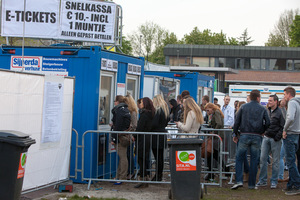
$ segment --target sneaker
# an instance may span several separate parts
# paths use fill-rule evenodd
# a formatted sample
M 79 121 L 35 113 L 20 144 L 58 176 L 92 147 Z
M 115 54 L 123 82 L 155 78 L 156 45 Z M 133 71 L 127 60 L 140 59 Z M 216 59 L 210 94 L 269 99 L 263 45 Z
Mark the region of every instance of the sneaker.
M 296 195 L 300 194 L 300 188 L 296 189 L 293 189 L 289 191 L 286 191 L 285 194 L 288 195 Z
M 267 186 L 267 183 L 263 183 L 259 181 L 256 185 L 256 187 L 260 187 Z
M 233 190 L 235 190 L 239 188 L 239 187 L 243 187 L 243 183 L 238 183 L 234 185 L 230 188 Z
M 271 189 L 276 189 L 277 188 L 277 184 L 273 182 L 271 184 Z
M 285 192 L 293 190 L 292 188 L 286 188 L 282 189 L 283 192 Z

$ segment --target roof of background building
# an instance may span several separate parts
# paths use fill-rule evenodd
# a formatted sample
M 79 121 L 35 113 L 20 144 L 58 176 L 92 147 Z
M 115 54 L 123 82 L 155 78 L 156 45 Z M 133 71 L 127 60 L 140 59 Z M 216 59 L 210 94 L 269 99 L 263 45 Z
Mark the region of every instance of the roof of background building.
M 285 47 L 251 46 L 244 46 L 222 45 L 198 45 L 176 44 L 170 44 L 165 46 L 164 51 L 164 56 L 190 56 L 195 57 L 199 56 L 202 57 L 218 57 L 251 58 L 268 58 L 281 59 L 279 58 L 286 59 L 300 59 L 300 47 Z

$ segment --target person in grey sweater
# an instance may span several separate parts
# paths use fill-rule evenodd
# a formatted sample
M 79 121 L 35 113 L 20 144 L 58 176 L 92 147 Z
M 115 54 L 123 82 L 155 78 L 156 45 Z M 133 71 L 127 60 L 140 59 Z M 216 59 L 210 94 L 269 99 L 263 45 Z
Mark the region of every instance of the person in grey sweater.
M 293 87 L 288 87 L 284 89 L 284 97 L 288 102 L 288 107 L 287 111 L 286 120 L 283 130 L 283 134 L 282 136 L 284 140 L 284 144 L 286 156 L 286 162 L 288 167 L 289 173 L 289 180 L 287 184 L 287 188 L 285 190 L 285 195 L 295 195 L 300 194 L 300 175 L 295 162 L 296 160 L 296 153 L 298 149 L 299 145 L 300 125 L 300 98 L 295 98 L 296 92 Z

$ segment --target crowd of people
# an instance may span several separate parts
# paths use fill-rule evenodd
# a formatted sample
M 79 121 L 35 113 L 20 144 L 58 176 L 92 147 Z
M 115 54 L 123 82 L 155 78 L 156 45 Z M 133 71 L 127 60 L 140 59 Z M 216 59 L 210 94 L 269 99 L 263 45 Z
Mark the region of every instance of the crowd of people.
M 116 135 L 112 135 L 112 143 L 117 145 L 117 152 L 119 157 L 119 161 L 116 178 L 120 181 L 131 178 L 134 173 L 134 167 L 133 154 L 137 155 L 137 161 L 139 168 L 139 175 L 141 180 L 161 181 L 163 177 L 164 159 L 164 151 L 166 147 L 166 136 L 158 133 L 167 133 L 166 128 L 169 122 L 175 123 L 181 133 L 199 133 L 202 124 L 208 124 L 210 128 L 217 129 L 221 129 L 226 128 L 233 129 L 233 140 L 237 145 L 235 171 L 236 169 L 236 184 L 230 189 L 237 189 L 243 186 L 243 181 L 248 181 L 248 189 L 255 189 L 259 187 L 267 186 L 267 171 L 271 153 L 272 157 L 272 167 L 271 188 L 277 188 L 278 181 L 288 181 L 285 194 L 289 195 L 300 194 L 300 157 L 299 139 L 300 129 L 300 98 L 295 97 L 295 89 L 291 87 L 287 87 L 284 91 L 284 97 L 280 102 L 276 95 L 270 95 L 266 107 L 260 104 L 261 96 L 259 90 L 252 90 L 246 101 L 234 101 L 234 107 L 229 106 L 230 98 L 228 95 L 224 97 L 224 105 L 221 107 L 218 103 L 218 99 L 214 98 L 214 103 L 210 103 L 208 95 L 203 96 L 200 107 L 185 89 L 176 99 L 172 99 L 166 102 L 162 95 L 157 95 L 152 99 L 146 97 L 137 100 L 137 105 L 130 95 L 123 96 L 117 95 L 115 101 L 115 106 L 112 110 L 113 117 L 111 125 L 113 131 L 125 131 L 121 134 Z M 213 143 L 213 156 L 207 157 L 209 171 L 211 171 L 213 159 L 217 161 L 220 154 L 217 143 Z M 151 168 L 149 158 L 152 151 L 156 162 L 155 169 L 155 175 L 151 178 L 148 168 Z M 289 172 L 289 179 L 284 179 L 283 173 L 285 168 L 284 159 Z M 152 134 L 126 134 L 126 130 L 132 132 L 152 132 Z M 148 187 L 147 183 L 143 182 L 134 187 L 138 188 Z M 206 180 L 214 179 L 214 174 L 212 173 L 206 176 Z M 260 167 L 259 179 L 256 183 L 256 176 Z M 181 135 L 180 137 L 188 138 L 190 135 Z M 298 156 L 298 169 L 296 163 L 296 156 Z M 223 163 L 223 170 L 228 170 Z M 250 165 L 247 157 L 250 156 Z M 114 184 L 120 184 L 123 182 L 117 182 Z M 218 134 L 221 132 L 214 132 Z

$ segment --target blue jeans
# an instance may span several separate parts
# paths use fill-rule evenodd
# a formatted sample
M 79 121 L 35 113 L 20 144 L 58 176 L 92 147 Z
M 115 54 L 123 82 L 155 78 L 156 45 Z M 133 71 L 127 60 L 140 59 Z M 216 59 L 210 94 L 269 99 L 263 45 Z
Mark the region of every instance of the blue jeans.
M 273 157 L 272 172 L 271 183 L 273 183 L 277 184 L 278 182 L 279 167 L 280 155 L 281 148 L 282 144 L 281 139 L 280 141 L 276 141 L 272 138 L 266 137 L 266 135 L 263 139 L 261 148 L 260 163 L 260 169 L 259 182 L 263 183 L 267 183 L 267 176 L 268 164 L 267 160 L 269 156 L 269 155 L 271 152 Z
M 244 159 L 244 163 L 243 165 L 244 169 L 243 167 L 244 173 L 249 173 L 249 170 L 250 166 L 249 168 L 248 158 L 247 157 L 248 153 L 246 153 Z M 238 140 L 237 144 L 237 148 L 238 148 L 239 142 Z
M 295 162 L 296 160 L 296 152 L 298 149 L 298 145 L 299 135 L 297 134 L 287 134 L 287 136 L 285 140 L 284 139 L 284 144 L 286 156 L 286 162 L 288 167 L 289 173 L 289 180 L 287 184 L 287 188 L 293 188 L 300 189 L 300 175 Z
M 259 156 L 262 138 L 260 135 L 248 134 L 241 134 L 239 141 L 239 144 L 237 149 L 236 158 L 236 181 L 238 184 L 243 183 L 243 165 L 248 148 L 250 148 L 250 165 L 249 176 L 248 187 L 252 189 L 253 188 L 255 187 L 256 181 L 256 177 L 258 169 L 259 160 Z
M 283 180 L 284 178 L 284 166 L 285 166 L 284 162 L 285 152 L 284 148 L 284 144 L 282 141 L 282 144 L 280 154 L 280 166 L 278 179 L 279 179 Z

